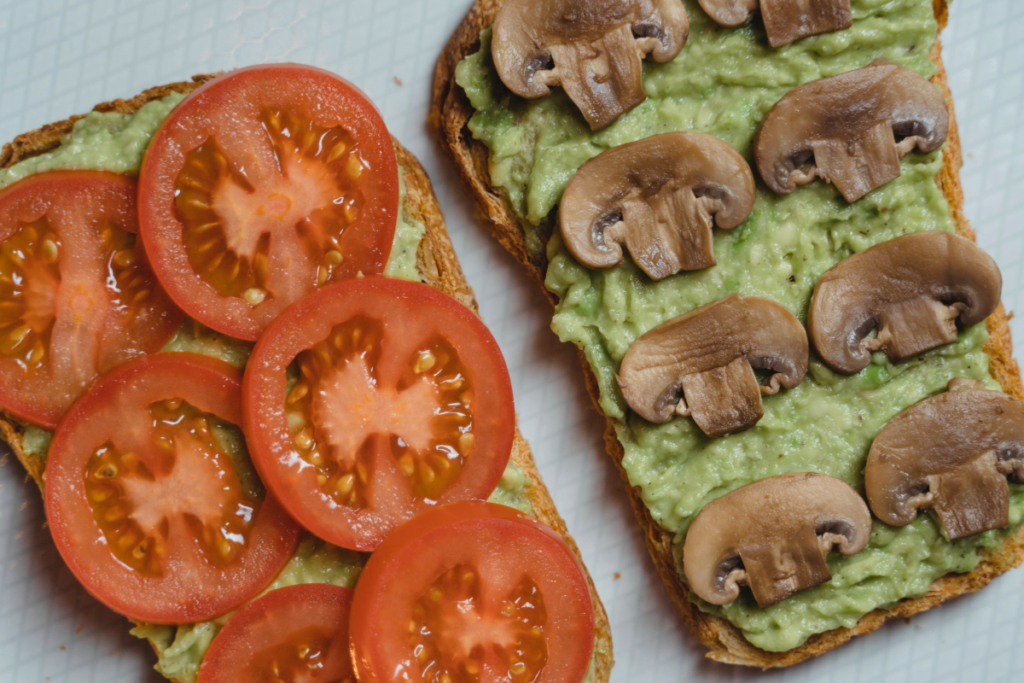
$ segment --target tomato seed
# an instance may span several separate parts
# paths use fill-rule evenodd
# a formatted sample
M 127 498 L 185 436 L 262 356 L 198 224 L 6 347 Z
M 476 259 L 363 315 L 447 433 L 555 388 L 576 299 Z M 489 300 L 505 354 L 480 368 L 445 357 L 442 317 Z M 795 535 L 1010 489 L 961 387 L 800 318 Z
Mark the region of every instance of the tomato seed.
M 399 460 L 399 467 L 405 475 L 411 477 L 415 470 L 415 464 L 413 458 L 410 454 L 404 454 Z
M 343 261 L 343 256 L 341 252 L 336 250 L 331 250 L 326 255 L 328 263 L 334 266 L 340 265 Z
M 464 456 L 469 454 L 475 443 L 475 435 L 471 432 L 463 433 L 459 438 L 459 447 L 460 453 Z
M 45 239 L 42 244 L 42 253 L 44 261 L 49 264 L 55 263 L 58 258 L 58 248 L 55 242 L 49 239 Z
M 243 295 L 246 302 L 253 306 L 257 306 L 265 300 L 266 296 L 266 292 L 261 289 L 253 287 L 246 290 Z
M 290 404 L 297 402 L 306 396 L 309 390 L 309 386 L 303 383 L 301 383 L 296 385 L 289 395 L 287 401 Z
M 414 372 L 418 374 L 431 369 L 435 366 L 437 360 L 433 353 L 427 351 L 421 353 L 418 358 L 414 367 Z
M 21 343 L 31 330 L 30 326 L 22 325 L 9 333 L 9 337 L 15 347 L 16 346 Z
M 357 155 L 354 154 L 348 158 L 345 167 L 345 173 L 353 180 L 357 180 L 361 177 L 363 170 L 363 166 Z
M 103 466 L 96 471 L 96 477 L 103 479 L 112 478 L 118 474 L 118 468 L 112 464 L 108 464 Z
M 346 474 L 337 480 L 336 487 L 341 494 L 346 495 L 352 491 L 355 483 L 355 479 L 352 474 Z
M 343 142 L 338 142 L 332 149 L 327 159 L 327 163 L 331 163 L 341 157 L 348 149 L 347 145 Z
M 308 450 L 314 445 L 314 439 L 313 439 L 309 429 L 305 429 L 294 437 L 294 442 L 297 447 L 303 450 Z

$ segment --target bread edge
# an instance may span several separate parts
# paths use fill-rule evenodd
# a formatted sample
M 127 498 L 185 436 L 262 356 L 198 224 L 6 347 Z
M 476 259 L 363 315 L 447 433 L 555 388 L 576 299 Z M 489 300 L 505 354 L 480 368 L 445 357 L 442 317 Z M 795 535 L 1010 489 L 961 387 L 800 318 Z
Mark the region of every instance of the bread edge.
M 426 228 L 417 253 L 417 269 L 427 284 L 453 297 L 479 314 L 474 294 L 462 271 L 446 228 L 445 220 L 428 175 L 416 157 L 396 139 L 392 138 L 398 163 L 407 187 L 403 209 Z M 558 512 L 538 470 L 530 447 L 516 426 L 511 459 L 532 481 L 527 493 L 535 516 L 560 534 L 575 554 L 586 576 L 593 602 L 595 621 L 595 656 L 591 682 L 607 683 L 613 664 L 611 631 L 606 612 L 576 543 Z M 0 170 L 20 161 L 55 149 L 83 115 L 77 115 L 18 136 L 0 149 Z M 200 74 L 188 81 L 169 84 L 148 89 L 129 99 L 119 99 L 97 105 L 93 111 L 133 114 L 144 105 L 174 93 L 188 94 L 218 74 Z M 23 428 L 4 413 L 0 411 L 0 433 L 43 493 L 45 461 L 25 453 L 22 447 Z
M 604 437 L 607 451 L 620 473 L 652 559 L 687 629 L 708 651 L 705 656 L 719 662 L 767 669 L 790 666 L 822 654 L 854 638 L 874 631 L 892 618 L 907 618 L 963 594 L 975 592 L 1009 569 L 1019 566 L 1024 558 L 1024 527 L 998 549 L 982 552 L 982 562 L 968 574 L 949 574 L 935 581 L 924 596 L 902 600 L 889 609 L 877 609 L 863 616 L 852 629 L 843 627 L 812 636 L 801 646 L 778 654 L 755 647 L 728 621 L 701 611 L 687 599 L 688 590 L 677 571 L 672 553 L 672 535 L 659 528 L 640 496 L 640 487 L 631 487 L 622 462 L 624 454 L 609 418 Z M 428 119 L 446 156 L 451 159 L 464 186 L 475 201 L 476 217 L 539 283 L 554 306 L 557 298 L 543 286 L 547 260 L 532 256 L 527 249 L 523 228 L 503 192 L 489 183 L 488 148 L 471 136 L 466 124 L 474 112 L 466 96 L 454 80 L 456 66 L 466 56 L 479 49 L 479 32 L 491 24 L 503 0 L 477 0 L 451 37 L 437 63 Z M 946 199 L 959 234 L 974 240 L 975 234 L 963 213 L 963 197 L 959 174 L 962 158 L 951 94 L 941 56 L 941 42 L 937 40 L 931 58 L 939 70 L 931 80 L 942 89 L 950 111 L 950 130 L 942 168 L 936 180 Z M 1008 318 L 1002 305 L 986 320 L 990 337 L 983 349 L 990 358 L 990 371 L 1006 392 L 1024 401 L 1019 368 L 1013 359 Z M 597 410 L 601 412 L 599 385 L 584 355 L 579 351 L 588 390 Z M 947 0 L 932 0 L 940 32 L 948 22 Z

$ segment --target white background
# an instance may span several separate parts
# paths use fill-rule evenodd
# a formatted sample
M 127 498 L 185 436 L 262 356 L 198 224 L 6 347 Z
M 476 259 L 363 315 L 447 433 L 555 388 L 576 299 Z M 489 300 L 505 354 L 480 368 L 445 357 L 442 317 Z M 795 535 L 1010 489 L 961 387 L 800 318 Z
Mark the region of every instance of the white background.
M 701 649 L 683 628 L 647 556 L 615 470 L 601 445 L 604 422 L 591 407 L 574 350 L 560 344 L 548 328 L 551 307 L 538 289 L 472 218 L 472 208 L 425 126 L 434 61 L 472 0 L 171 0 L 0 0 L 0 141 L 91 108 L 94 104 L 201 73 L 265 62 L 296 61 L 322 66 L 355 81 L 379 106 L 392 132 L 420 158 L 434 181 L 458 255 L 511 370 L 522 430 L 532 445 L 545 480 L 579 545 L 611 618 L 617 664 L 612 679 L 619 683 L 764 679 L 775 681 L 1024 681 L 1024 570 L 1009 573 L 979 594 L 962 598 L 905 624 L 902 620 L 810 663 L 765 675 L 703 661 Z M 146 645 L 127 635 L 128 623 L 99 605 L 80 588 L 60 559 L 45 528 L 40 496 L 14 459 L 5 457 L 0 472 L 0 683 L 162 681 L 150 668 L 154 660 Z M 1004 275 L 1004 300 L 1011 311 L 1021 305 L 1024 250 L 1023 133 L 1024 105 L 1024 3 L 1019 0 L 955 0 L 943 43 L 965 151 L 966 210 L 984 248 L 997 259 Z M 1014 333 L 1022 339 L 1024 321 L 1013 321 Z

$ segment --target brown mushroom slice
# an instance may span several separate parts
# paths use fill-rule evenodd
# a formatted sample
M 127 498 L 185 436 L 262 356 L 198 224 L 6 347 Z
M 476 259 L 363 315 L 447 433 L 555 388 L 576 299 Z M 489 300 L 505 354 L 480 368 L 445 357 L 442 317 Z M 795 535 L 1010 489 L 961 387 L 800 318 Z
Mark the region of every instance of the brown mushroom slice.
M 780 387 L 793 388 L 801 382 L 808 368 L 808 341 L 804 328 L 793 314 L 775 301 L 758 297 L 741 297 L 734 294 L 659 325 L 638 338 L 623 357 L 618 378 L 625 401 L 639 415 L 652 423 L 665 423 L 677 415 L 690 415 L 705 434 L 715 437 L 744 430 L 755 425 L 763 413 L 761 394 L 775 394 Z M 759 386 L 753 369 L 769 371 L 769 376 Z
M 964 325 L 971 325 L 986 319 L 998 306 L 1002 282 L 1000 272 L 993 259 L 969 239 L 941 231 L 929 231 L 902 236 L 879 244 L 845 259 L 824 274 L 816 284 L 808 315 L 808 329 L 816 351 L 824 363 L 837 372 L 853 375 L 869 365 L 873 351 L 884 351 L 892 363 L 896 363 L 957 339 L 956 318 L 960 318 Z M 866 336 L 873 330 L 878 330 L 875 339 Z
M 755 155 L 758 168 L 766 184 L 776 192 L 786 194 L 818 177 L 835 185 L 847 201 L 851 203 L 900 175 L 899 159 L 916 147 L 922 152 L 933 152 L 945 142 L 949 125 L 949 114 L 940 90 L 913 71 L 882 60 L 877 60 L 868 67 L 812 82 L 793 89 L 779 101 L 760 126 L 755 141 Z
M 606 268 L 621 265 L 626 247 L 636 264 L 655 281 L 683 270 L 699 270 L 715 265 L 712 236 L 713 224 L 727 230 L 737 227 L 750 215 L 755 197 L 755 180 L 748 164 L 735 149 L 715 137 L 700 133 L 677 132 L 660 134 L 610 149 L 584 163 L 568 185 L 560 203 L 559 216 L 562 237 L 575 258 L 588 268 Z
M 713 21 L 725 27 L 736 27 L 744 23 L 753 11 L 760 9 L 770 45 L 775 48 L 782 47 L 802 38 L 845 29 L 852 27 L 851 0 L 819 0 L 809 3 L 805 0 L 699 0 L 700 5 Z
M 864 550 L 870 538 L 871 518 L 867 505 L 854 489 L 841 480 L 826 475 L 811 473 L 791 473 L 760 480 L 732 491 L 708 503 L 699 513 L 688 530 L 683 549 L 684 573 L 689 587 L 702 599 L 714 605 L 728 605 L 739 596 L 740 586 L 749 586 L 758 605 L 763 608 L 776 604 L 800 590 L 829 581 L 832 576 L 825 559 L 834 546 L 847 556 Z
M 865 474 L 867 499 L 874 514 L 886 524 L 904 526 L 913 522 L 920 509 L 933 508 L 946 534 L 951 540 L 1006 526 L 1009 522 L 1008 476 L 1024 483 L 1024 403 L 1004 393 L 953 380 L 949 391 L 917 403 L 893 419 L 876 437 L 869 452 Z
M 650 53 L 657 62 L 666 62 L 677 56 L 688 38 L 689 24 L 685 8 L 676 0 L 506 0 L 496 16 L 493 27 L 492 56 L 501 81 L 515 94 L 530 99 L 548 96 L 551 86 L 561 86 L 578 107 L 593 130 L 600 130 L 646 99 L 642 79 L 642 59 Z

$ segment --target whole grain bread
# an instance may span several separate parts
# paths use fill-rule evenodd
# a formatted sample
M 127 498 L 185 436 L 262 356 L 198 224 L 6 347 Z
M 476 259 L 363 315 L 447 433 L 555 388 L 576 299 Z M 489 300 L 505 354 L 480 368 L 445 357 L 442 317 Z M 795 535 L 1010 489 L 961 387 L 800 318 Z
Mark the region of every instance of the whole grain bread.
M 909 616 L 927 610 L 957 596 L 979 590 L 1005 571 L 1020 565 L 1024 557 L 1024 528 L 995 551 L 982 551 L 983 558 L 975 570 L 967 574 L 951 574 L 936 580 L 924 596 L 903 600 L 888 609 L 877 609 L 861 618 L 853 628 L 840 628 L 812 636 L 802 646 L 785 652 L 768 652 L 751 645 L 734 625 L 701 611 L 687 599 L 688 591 L 672 556 L 672 536 L 654 521 L 642 499 L 639 487 L 630 487 L 622 462 L 624 454 L 610 418 L 605 433 L 606 449 L 619 470 L 636 517 L 644 533 L 647 548 L 686 627 L 707 650 L 706 657 L 724 663 L 768 668 L 789 666 L 826 652 L 857 636 L 872 632 L 890 619 Z M 528 271 L 542 288 L 547 265 L 544 254 L 530 254 L 521 224 L 503 191 L 490 184 L 487 147 L 473 138 L 466 124 L 475 112 L 462 89 L 454 82 L 455 70 L 461 60 L 479 50 L 479 33 L 491 25 L 504 0 L 477 0 L 449 41 L 437 63 L 429 121 L 437 134 L 444 153 L 451 158 L 467 191 L 475 200 L 477 217 L 493 235 Z M 942 88 L 949 106 L 951 125 L 943 166 L 937 180 L 949 204 L 959 234 L 974 239 L 974 234 L 963 213 L 963 199 L 958 170 L 962 165 L 960 143 L 953 114 L 953 104 L 941 58 L 941 45 L 936 42 L 931 58 L 939 70 L 932 80 Z M 1007 316 L 1002 306 L 986 321 L 990 337 L 984 349 L 990 359 L 990 371 L 1006 392 L 1024 400 L 1019 369 L 1013 358 Z M 594 406 L 600 411 L 598 384 L 584 355 L 579 353 Z M 933 0 L 934 11 L 941 30 L 948 21 L 947 0 Z M 553 294 L 544 289 L 553 304 L 558 303 Z
M 426 172 L 413 154 L 393 138 L 398 164 L 402 170 L 407 192 L 403 208 L 407 214 L 425 226 L 425 233 L 417 251 L 417 269 L 425 283 L 455 298 L 476 312 L 478 308 L 473 292 L 465 278 L 448 235 L 443 215 Z M 510 460 L 521 468 L 532 481 L 527 491 L 535 516 L 561 535 L 583 564 L 579 550 L 561 518 L 536 466 L 530 447 L 517 428 Z M 53 150 L 71 131 L 75 121 L 84 117 L 75 116 L 19 136 L 0 150 L 0 168 L 6 168 L 22 160 Z M 591 682 L 607 683 L 613 663 L 611 632 L 606 613 L 589 574 L 584 566 L 595 610 L 595 653 Z M 189 93 L 217 75 L 195 75 L 191 82 L 182 82 L 151 88 L 130 99 L 121 99 L 97 105 L 93 111 L 132 114 L 147 103 L 164 98 L 173 93 Z M 0 412 L 0 433 L 42 491 L 45 474 L 45 461 L 38 456 L 25 453 L 22 447 L 24 428 L 5 413 Z

